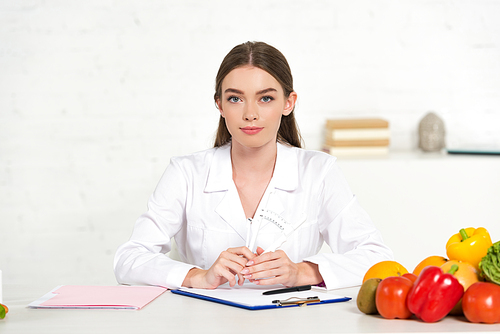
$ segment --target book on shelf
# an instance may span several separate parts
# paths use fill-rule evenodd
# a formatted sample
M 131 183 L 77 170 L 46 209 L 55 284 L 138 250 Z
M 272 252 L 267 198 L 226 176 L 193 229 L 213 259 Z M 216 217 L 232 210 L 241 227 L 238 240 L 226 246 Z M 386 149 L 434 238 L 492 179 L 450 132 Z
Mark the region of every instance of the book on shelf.
M 389 146 L 390 140 L 388 139 L 365 139 L 343 140 L 334 140 L 329 138 L 325 138 L 324 144 L 327 146 L 336 147 L 361 147 L 384 146 Z
M 357 129 L 333 129 L 327 128 L 325 134 L 327 139 L 338 140 L 390 140 L 390 130 L 387 128 L 377 128 L 369 129 L 371 128 Z
M 386 155 L 390 152 L 388 146 L 376 146 L 354 147 L 333 147 L 324 145 L 322 151 L 334 156 L 343 156 L 341 157 L 350 156 L 377 156 Z
M 349 156 L 384 155 L 388 153 L 388 149 L 390 142 L 390 137 L 389 122 L 383 119 L 377 118 L 359 118 L 357 119 L 330 119 L 326 121 L 325 128 L 325 136 L 324 140 L 323 151 L 335 156 Z
M 389 128 L 389 122 L 383 119 L 377 118 L 359 118 L 357 119 L 328 119 L 326 123 L 326 128 L 331 129 L 366 129 L 385 128 Z

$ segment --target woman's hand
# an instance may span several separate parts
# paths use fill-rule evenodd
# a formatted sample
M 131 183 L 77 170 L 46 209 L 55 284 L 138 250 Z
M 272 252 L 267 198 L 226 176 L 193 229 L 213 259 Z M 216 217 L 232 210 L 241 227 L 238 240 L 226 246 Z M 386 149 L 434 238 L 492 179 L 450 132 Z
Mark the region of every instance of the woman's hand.
M 243 284 L 245 279 L 241 273 L 247 263 L 256 257 L 256 254 L 252 253 L 247 247 L 239 247 L 237 248 L 230 248 L 220 254 L 218 258 L 212 266 L 207 270 L 196 268 L 191 269 L 184 280 L 182 286 L 195 288 L 214 289 L 220 285 L 229 282 L 230 287 Z M 238 281 L 236 281 L 236 274 L 238 277 Z
M 243 278 L 248 279 L 253 283 L 261 285 L 266 285 L 281 284 L 289 287 L 310 284 L 318 284 L 323 281 L 316 264 L 308 262 L 295 263 L 291 261 L 283 250 L 279 250 L 275 252 L 264 253 L 263 249 L 259 247 L 257 250 L 258 255 L 246 263 L 246 268 L 241 271 Z

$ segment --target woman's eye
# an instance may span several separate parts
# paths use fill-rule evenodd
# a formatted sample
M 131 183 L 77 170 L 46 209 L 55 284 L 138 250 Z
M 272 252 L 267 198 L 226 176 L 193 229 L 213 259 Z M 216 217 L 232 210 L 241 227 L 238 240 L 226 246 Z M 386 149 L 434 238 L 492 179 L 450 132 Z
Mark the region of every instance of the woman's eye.
M 274 100 L 274 98 L 270 96 L 265 96 L 261 98 L 262 101 L 267 103 L 268 102 L 272 102 L 270 101 Z
M 240 99 L 238 97 L 232 96 L 228 98 L 228 101 L 234 103 L 236 103 L 240 101 Z

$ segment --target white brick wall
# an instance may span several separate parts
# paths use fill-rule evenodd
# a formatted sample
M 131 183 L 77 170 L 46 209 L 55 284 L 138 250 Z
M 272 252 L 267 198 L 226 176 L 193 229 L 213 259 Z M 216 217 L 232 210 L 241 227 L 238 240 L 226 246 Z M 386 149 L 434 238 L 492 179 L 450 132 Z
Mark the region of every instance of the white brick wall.
M 281 49 L 291 64 L 299 97 L 297 115 L 308 149 L 319 149 L 322 141 L 322 126 L 328 117 L 379 116 L 390 120 L 393 137 L 391 148 L 395 150 L 412 150 L 417 146 L 417 123 L 430 109 L 441 115 L 447 125 L 448 142 L 455 144 L 474 142 L 500 144 L 500 1 L 408 1 L 377 0 L 329 1 L 284 0 L 278 1 L 114 1 L 0 0 L 0 264 L 5 282 L 29 282 L 35 272 L 38 280 L 57 283 L 113 283 L 111 264 L 114 249 L 129 236 L 134 220 L 145 208 L 146 201 L 171 157 L 210 147 L 219 116 L 212 101 L 214 78 L 222 58 L 234 45 L 249 40 L 264 40 Z

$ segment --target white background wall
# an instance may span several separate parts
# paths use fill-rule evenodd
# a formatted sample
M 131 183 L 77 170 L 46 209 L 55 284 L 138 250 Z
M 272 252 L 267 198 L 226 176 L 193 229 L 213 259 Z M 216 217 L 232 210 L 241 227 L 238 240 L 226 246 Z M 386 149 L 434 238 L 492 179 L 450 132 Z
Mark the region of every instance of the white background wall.
M 321 149 L 322 127 L 326 118 L 375 116 L 387 119 L 392 127 L 392 151 L 407 151 L 416 149 L 418 121 L 431 109 L 445 120 L 448 144 L 456 146 L 470 143 L 500 145 L 500 1 L 475 0 L 453 1 L 449 0 L 411 1 L 374 0 L 316 1 L 294 0 L 268 1 L 176 1 L 88 0 L 84 1 L 38 0 L 0 0 L 0 266 L 6 283 L 47 282 L 51 284 L 114 284 L 112 260 L 115 249 L 129 237 L 134 221 L 145 209 L 146 201 L 171 157 L 211 147 L 218 116 L 212 99 L 215 74 L 224 55 L 235 45 L 250 40 L 266 41 L 283 51 L 291 65 L 299 98 L 297 116 L 308 149 Z M 366 198 L 360 202 L 373 206 Z M 395 231 L 409 226 L 394 226 Z M 449 222 L 452 232 L 458 228 Z

